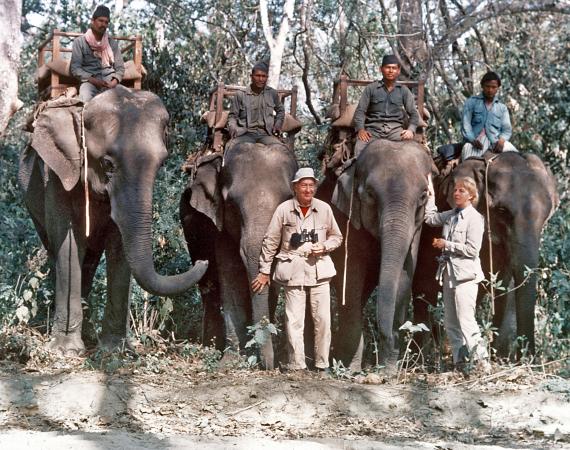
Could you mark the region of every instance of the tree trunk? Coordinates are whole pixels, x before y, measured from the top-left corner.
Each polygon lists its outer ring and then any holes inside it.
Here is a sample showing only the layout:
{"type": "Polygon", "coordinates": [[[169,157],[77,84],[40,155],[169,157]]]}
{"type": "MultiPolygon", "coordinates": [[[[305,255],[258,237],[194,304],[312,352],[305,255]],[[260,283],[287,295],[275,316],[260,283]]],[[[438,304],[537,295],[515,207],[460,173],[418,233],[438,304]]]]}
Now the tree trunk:
{"type": "Polygon", "coordinates": [[[267,0],[260,0],[259,3],[261,20],[264,34],[268,44],[270,52],[270,58],[268,80],[268,85],[277,89],[279,85],[279,81],[282,61],[287,35],[290,29],[290,22],[293,18],[295,0],[286,0],[283,6],[283,14],[278,34],[274,38],[269,19],[267,0]]]}
{"type": "Polygon", "coordinates": [[[398,28],[399,26],[398,48],[402,65],[402,71],[405,77],[409,79],[417,77],[419,68],[420,78],[425,79],[429,70],[429,53],[424,31],[423,26],[421,0],[398,0],[397,4],[399,19],[398,28]]]}
{"type": "Polygon", "coordinates": [[[22,4],[21,0],[3,0],[0,4],[0,21],[3,31],[0,38],[0,135],[4,133],[10,119],[15,112],[24,105],[18,98],[18,73],[20,58],[20,49],[22,41],[20,29],[21,24],[22,4]]]}

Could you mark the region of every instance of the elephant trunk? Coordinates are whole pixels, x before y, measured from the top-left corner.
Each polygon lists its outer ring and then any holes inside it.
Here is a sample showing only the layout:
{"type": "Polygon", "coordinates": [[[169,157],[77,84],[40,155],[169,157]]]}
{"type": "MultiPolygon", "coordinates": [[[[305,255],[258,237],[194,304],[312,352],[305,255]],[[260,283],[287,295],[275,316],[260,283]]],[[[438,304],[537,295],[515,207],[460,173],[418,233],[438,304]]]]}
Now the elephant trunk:
{"type": "Polygon", "coordinates": [[[110,190],[112,210],[112,217],[120,230],[123,242],[123,247],[127,261],[134,277],[144,290],[154,295],[166,296],[180,294],[184,292],[200,280],[207,268],[207,263],[200,261],[196,262],[193,268],[183,273],[171,276],[164,276],[157,273],[155,269],[152,253],[152,193],[156,171],[153,171],[145,176],[140,175],[137,179],[117,180],[115,181],[123,187],[110,190]]]}
{"type": "Polygon", "coordinates": [[[381,256],[378,286],[376,317],[379,329],[381,358],[382,363],[394,363],[398,355],[398,330],[393,328],[395,321],[399,324],[405,303],[401,289],[404,266],[409,253],[413,235],[413,229],[409,224],[415,221],[405,204],[400,204],[386,210],[380,220],[380,235],[381,256]]]}
{"type": "MultiPolygon", "coordinates": [[[[262,242],[268,225],[270,221],[270,217],[256,217],[253,223],[248,223],[244,226],[244,230],[241,237],[240,248],[241,257],[247,272],[249,284],[259,274],[259,260],[261,252],[262,242]]],[[[252,319],[254,323],[258,322],[264,316],[269,319],[268,289],[267,288],[254,295],[252,309],[252,319]]]]}
{"type": "MultiPolygon", "coordinates": [[[[259,274],[259,261],[263,239],[268,226],[271,219],[271,215],[257,215],[253,218],[246,215],[240,243],[240,252],[242,260],[246,269],[249,283],[259,274]]],[[[272,318],[269,299],[269,286],[267,286],[256,294],[251,293],[252,317],[252,322],[254,325],[260,322],[264,317],[271,322],[272,318]]],[[[265,341],[260,348],[261,363],[267,369],[272,370],[275,366],[273,346],[271,335],[267,335],[265,341]]],[[[275,208],[269,206],[262,209],[272,213],[275,208]]]]}

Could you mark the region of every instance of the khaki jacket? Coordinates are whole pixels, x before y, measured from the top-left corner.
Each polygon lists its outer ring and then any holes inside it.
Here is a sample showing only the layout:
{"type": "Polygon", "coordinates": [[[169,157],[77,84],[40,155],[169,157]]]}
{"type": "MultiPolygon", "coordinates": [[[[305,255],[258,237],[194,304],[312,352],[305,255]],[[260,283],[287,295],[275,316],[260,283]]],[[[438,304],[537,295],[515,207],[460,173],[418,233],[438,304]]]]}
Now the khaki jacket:
{"type": "MultiPolygon", "coordinates": [[[[251,100],[253,93],[250,86],[244,91],[239,91],[232,97],[230,110],[228,117],[228,128],[232,134],[236,137],[246,134],[252,121],[252,109],[251,100]]],[[[285,117],[285,111],[278,94],[278,91],[266,85],[262,93],[264,106],[262,112],[265,129],[268,135],[272,135],[275,128],[281,130],[285,117]]]]}
{"type": "Polygon", "coordinates": [[[340,246],[343,238],[329,205],[319,199],[312,199],[312,205],[304,218],[298,202],[295,198],[284,202],[277,207],[263,240],[259,266],[259,272],[269,275],[274,257],[278,259],[273,277],[274,281],[287,286],[312,286],[329,281],[336,273],[333,262],[328,253],[340,246]],[[323,243],[326,252],[323,256],[317,257],[310,255],[312,243],[308,242],[302,244],[296,249],[292,248],[290,244],[292,233],[301,233],[303,229],[310,231],[314,229],[318,236],[318,242],[323,243]]]}
{"type": "Polygon", "coordinates": [[[443,226],[442,236],[446,241],[443,253],[444,259],[440,264],[439,274],[441,275],[444,269],[448,270],[452,284],[458,284],[469,281],[481,282],[484,278],[479,257],[484,231],[484,218],[473,206],[469,206],[458,213],[454,210],[439,213],[431,195],[426,206],[425,221],[429,226],[443,226]]]}

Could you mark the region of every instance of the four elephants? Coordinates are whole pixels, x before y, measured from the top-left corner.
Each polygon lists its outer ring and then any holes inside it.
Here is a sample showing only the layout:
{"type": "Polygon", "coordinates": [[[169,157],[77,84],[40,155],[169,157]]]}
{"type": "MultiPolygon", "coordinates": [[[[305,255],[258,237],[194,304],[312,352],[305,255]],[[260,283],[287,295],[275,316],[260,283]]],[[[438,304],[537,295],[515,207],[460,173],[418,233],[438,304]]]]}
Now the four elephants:
{"type": "Polygon", "coordinates": [[[157,171],[167,155],[165,136],[168,114],[160,99],[152,93],[132,90],[119,86],[98,96],[85,107],[65,99],[48,104],[37,118],[31,144],[23,153],[20,161],[19,178],[26,204],[38,232],[55,266],[55,311],[50,348],[65,353],[81,353],[84,349],[82,338],[82,298],[88,296],[99,260],[105,251],[107,266],[107,301],[100,343],[103,347],[114,348],[123,343],[127,335],[131,272],[144,290],[159,295],[171,295],[183,292],[198,281],[207,268],[207,262],[197,262],[191,270],[175,276],[164,276],[156,273],[153,262],[151,233],[153,185],[157,171]],[[86,214],[86,189],[90,205],[86,214]],[[87,222],[91,231],[86,237],[87,222]]]}

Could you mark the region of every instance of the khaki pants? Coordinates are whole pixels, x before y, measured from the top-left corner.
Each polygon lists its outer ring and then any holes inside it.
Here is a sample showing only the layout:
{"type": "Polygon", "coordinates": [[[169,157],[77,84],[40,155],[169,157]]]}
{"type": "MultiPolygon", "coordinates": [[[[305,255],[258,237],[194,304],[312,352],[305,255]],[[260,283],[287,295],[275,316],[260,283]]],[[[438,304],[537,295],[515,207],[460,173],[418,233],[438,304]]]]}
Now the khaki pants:
{"type": "MultiPolygon", "coordinates": [[[[82,102],[86,103],[94,97],[99,94],[107,90],[107,88],[100,89],[93,85],[89,81],[81,83],[79,91],[79,97],[82,102]]],[[[96,77],[105,81],[111,81],[115,75],[115,70],[111,68],[106,68],[108,69],[103,69],[103,73],[99,76],[96,77]]]]}
{"type": "Polygon", "coordinates": [[[286,327],[289,361],[288,368],[294,370],[306,368],[304,345],[304,332],[306,295],[310,295],[310,306],[312,318],[314,323],[315,341],[315,367],[320,368],[329,368],[329,356],[331,337],[330,292],[329,282],[315,286],[307,286],[303,287],[297,286],[285,286],[285,303],[286,327]]]}
{"type": "Polygon", "coordinates": [[[488,356],[487,350],[482,339],[479,327],[476,321],[475,316],[476,301],[478,289],[478,283],[474,282],[467,282],[459,284],[455,287],[450,287],[449,277],[446,270],[444,275],[443,284],[444,314],[444,324],[446,331],[452,350],[454,363],[462,362],[459,357],[460,350],[463,346],[467,347],[471,360],[477,360],[486,359],[488,356]]]}
{"type": "Polygon", "coordinates": [[[401,134],[404,129],[400,126],[396,127],[385,124],[382,130],[374,130],[375,134],[372,135],[370,141],[366,142],[356,138],[354,150],[354,156],[356,157],[360,154],[363,149],[374,141],[378,139],[384,139],[392,141],[402,141],[401,134]]]}

